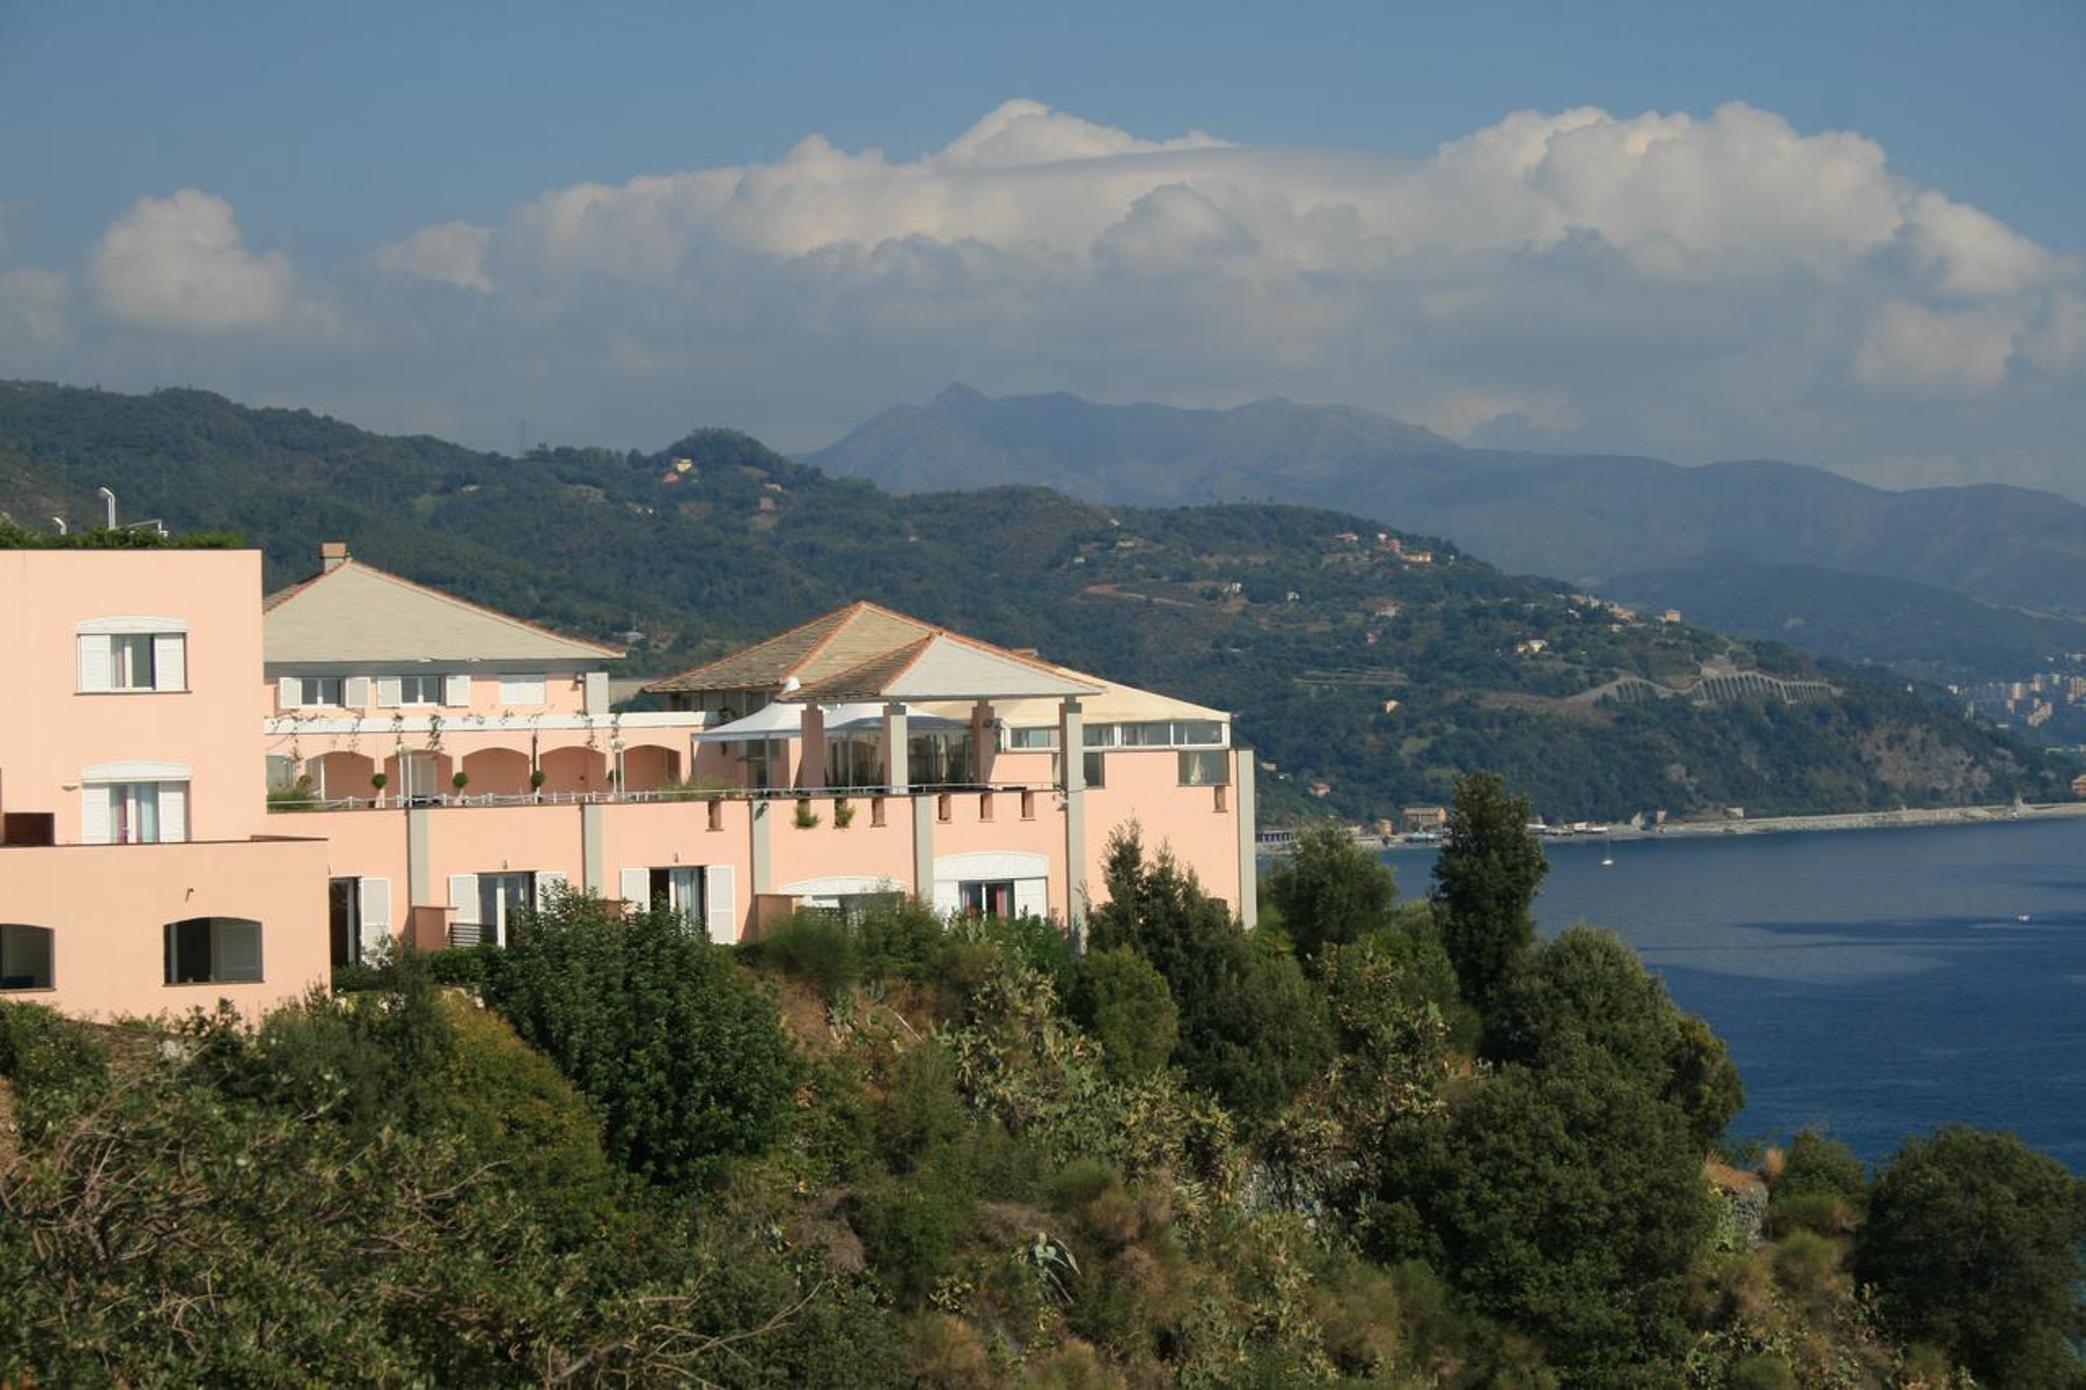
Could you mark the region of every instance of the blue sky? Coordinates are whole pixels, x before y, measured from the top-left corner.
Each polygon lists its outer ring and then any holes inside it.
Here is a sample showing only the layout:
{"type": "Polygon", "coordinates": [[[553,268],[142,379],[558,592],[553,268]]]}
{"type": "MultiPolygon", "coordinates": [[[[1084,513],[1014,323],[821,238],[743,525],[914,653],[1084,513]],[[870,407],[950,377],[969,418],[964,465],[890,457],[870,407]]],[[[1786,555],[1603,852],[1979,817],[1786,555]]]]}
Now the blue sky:
{"type": "MultiPolygon", "coordinates": [[[[1860,273],[1821,270],[1816,248],[1775,251],[1849,289],[1848,324],[1838,336],[1784,320],[1754,349],[1780,428],[1736,428],[1705,394],[1695,425],[1630,417],[1624,391],[1561,370],[1585,345],[1466,337],[1425,343],[1428,362],[1469,361],[1458,380],[1383,348],[1367,373],[1300,363],[1302,323],[1274,324],[1235,296],[1211,314],[1267,329],[1262,353],[1227,362],[1092,362],[1094,339],[1120,340],[1123,322],[1023,320],[1035,340],[994,345],[959,331],[1036,266],[975,263],[938,336],[903,336],[853,288],[803,288],[804,242],[761,246],[760,314],[802,315],[815,342],[748,328],[716,305],[749,283],[744,265],[700,281],[702,231],[684,227],[669,272],[682,317],[627,348],[633,370],[613,380],[542,353],[503,372],[481,360],[436,392],[419,364],[388,383],[370,345],[407,338],[438,358],[497,353],[558,284],[556,317],[530,319],[597,363],[667,301],[604,282],[582,296],[567,272],[520,268],[516,212],[555,189],[777,163],[807,135],[899,164],[933,155],[1015,97],[1148,143],[1200,131],[1268,155],[1249,177],[1209,164],[1165,172],[1235,230],[1195,246],[1262,249],[1261,277],[1281,242],[1224,197],[1318,197],[1320,159],[1420,163],[1520,112],[1682,113],[1704,123],[1729,101],[1775,117],[1797,138],[1851,131],[1873,144],[1889,177],[1975,210],[2073,269],[2086,244],[2086,3],[1763,5],[911,5],[454,5],[120,5],[0,0],[0,268],[43,341],[36,352],[0,338],[0,371],[141,386],[189,378],[247,399],[306,400],[385,428],[440,428],[488,444],[511,436],[511,399],[536,396],[548,430],[646,444],[694,414],[729,416],[793,446],[811,444],[865,410],[967,368],[987,390],[1080,389],[1104,396],[1217,402],[1277,392],[1386,408],[1495,442],[1640,449],[1689,458],[1777,451],[1907,481],[1987,474],[2045,480],[2075,466],[2074,376],[2022,365],[2070,359],[2073,274],[2040,300],[2009,273],[2005,301],[1964,299],[1964,280],[1891,283],[1889,257],[1864,252],[1860,273]],[[209,218],[269,275],[265,307],[186,323],[96,251],[141,197],[164,199],[196,191],[139,238],[209,218]],[[380,249],[449,222],[483,230],[487,272],[448,273],[467,298],[411,297],[369,266],[429,263],[380,249]],[[2010,399],[1971,401],[1970,421],[1937,442],[1925,403],[1916,428],[1893,434],[1891,407],[1855,399],[1887,379],[1939,387],[1951,371],[2010,399]],[[1792,336],[1817,342],[1859,380],[1841,410],[1816,385],[1772,379],[1792,336]],[[662,361],[659,340],[737,333],[740,367],[720,374],[716,360],[662,361]],[[161,346],[116,341],[118,325],[150,320],[161,346]],[[762,388],[753,368],[797,367],[787,391],[762,388]],[[892,347],[913,369],[849,370],[892,347]]],[[[1705,320],[1763,314],[1756,293],[1712,305],[1692,271],[1667,353],[1645,347],[1656,321],[1614,326],[1616,374],[1655,356],[1747,356],[1705,320]]],[[[1573,231],[1539,233],[1550,270],[1519,286],[1536,325],[1565,323],[1573,231]]],[[[1432,299],[1403,271],[1399,294],[1327,334],[1402,335],[1432,299]]],[[[1188,312],[1192,297],[1144,259],[1156,324],[1188,312]]],[[[843,211],[826,230],[833,246],[875,244],[843,211]]],[[[979,239],[976,227],[931,225],[924,235],[949,249],[979,239]]],[[[1171,205],[1145,209],[1174,235],[1201,237],[1171,205]]],[[[1739,176],[1754,198],[1802,196],[1761,185],[1739,176]]],[[[1625,234],[1603,223],[1591,235],[1618,248],[1625,234]]],[[[1465,264],[1456,294],[1483,276],[1465,264]]]]}

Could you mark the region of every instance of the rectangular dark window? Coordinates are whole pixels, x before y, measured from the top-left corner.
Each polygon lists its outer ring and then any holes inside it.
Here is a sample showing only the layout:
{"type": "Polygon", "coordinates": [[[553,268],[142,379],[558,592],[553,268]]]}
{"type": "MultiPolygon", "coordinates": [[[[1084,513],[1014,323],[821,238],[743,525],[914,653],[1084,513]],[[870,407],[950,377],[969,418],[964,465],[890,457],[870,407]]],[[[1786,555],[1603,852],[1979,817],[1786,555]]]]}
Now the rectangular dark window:
{"type": "Polygon", "coordinates": [[[22,924],[0,924],[0,991],[47,990],[54,987],[54,932],[48,928],[22,924]]]}
{"type": "Polygon", "coordinates": [[[170,923],[165,927],[165,963],[167,984],[256,982],[262,979],[261,923],[248,919],[221,917],[201,917],[170,923]]]}
{"type": "Polygon", "coordinates": [[[360,942],[360,880],[353,877],[329,878],[329,930],[332,966],[337,967],[359,963],[361,955],[360,942]]]}

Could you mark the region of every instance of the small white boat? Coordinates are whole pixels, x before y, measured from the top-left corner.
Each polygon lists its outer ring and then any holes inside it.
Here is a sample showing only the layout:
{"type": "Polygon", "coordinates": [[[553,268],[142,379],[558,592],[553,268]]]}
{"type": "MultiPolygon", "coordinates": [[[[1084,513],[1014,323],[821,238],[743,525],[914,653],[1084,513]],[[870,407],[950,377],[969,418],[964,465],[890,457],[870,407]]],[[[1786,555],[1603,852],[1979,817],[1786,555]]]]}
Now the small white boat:
{"type": "Polygon", "coordinates": [[[2022,913],[2016,916],[2016,922],[2025,924],[2031,921],[2030,914],[2022,913]]]}

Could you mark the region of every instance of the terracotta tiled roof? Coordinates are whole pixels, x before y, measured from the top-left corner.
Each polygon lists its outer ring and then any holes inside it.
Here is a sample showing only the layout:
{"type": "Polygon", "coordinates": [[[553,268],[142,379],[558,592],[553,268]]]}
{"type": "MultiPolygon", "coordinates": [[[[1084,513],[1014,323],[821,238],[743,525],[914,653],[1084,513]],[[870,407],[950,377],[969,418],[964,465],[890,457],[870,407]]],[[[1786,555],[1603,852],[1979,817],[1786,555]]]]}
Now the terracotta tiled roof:
{"type": "Polygon", "coordinates": [[[917,675],[921,698],[962,693],[1043,695],[1053,693],[1083,693],[1093,687],[1067,677],[1048,664],[866,602],[859,601],[714,662],[653,683],[646,689],[663,694],[718,690],[786,691],[791,678],[799,682],[786,698],[829,700],[908,698],[906,679],[917,675]]]}

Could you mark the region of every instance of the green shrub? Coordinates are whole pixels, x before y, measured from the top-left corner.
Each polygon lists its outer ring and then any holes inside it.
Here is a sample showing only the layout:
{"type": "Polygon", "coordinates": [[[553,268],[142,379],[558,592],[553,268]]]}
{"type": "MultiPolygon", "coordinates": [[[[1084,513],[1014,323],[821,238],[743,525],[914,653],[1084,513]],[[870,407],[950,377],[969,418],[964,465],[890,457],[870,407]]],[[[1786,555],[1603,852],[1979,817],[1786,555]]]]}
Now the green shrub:
{"type": "Polygon", "coordinates": [[[107,1068],[107,1051],[88,1027],[66,1018],[46,1006],[34,1004],[0,1003],[0,1073],[27,1090],[61,1090],[75,1085],[103,1081],[107,1068]]]}
{"type": "Polygon", "coordinates": [[[862,914],[853,926],[863,978],[901,978],[916,981],[931,979],[948,941],[944,925],[928,905],[910,898],[871,908],[862,914]]]}
{"type": "Polygon", "coordinates": [[[332,967],[330,984],[335,995],[343,995],[387,988],[390,974],[384,966],[354,962],[332,967]]]}
{"type": "Polygon", "coordinates": [[[954,1144],[968,1129],[969,1119],[958,1087],[954,1060],[941,1044],[931,1041],[912,1047],[899,1058],[888,1098],[876,1115],[875,1125],[879,1157],[892,1172],[903,1174],[915,1170],[927,1157],[954,1144]]]}
{"type": "Polygon", "coordinates": [[[1868,1215],[1857,1246],[1856,1275],[1876,1288],[1886,1324],[1907,1340],[1929,1343],[1946,1351],[1984,1384],[2029,1390],[2070,1390],[2078,1383],[2078,1360],[2069,1342],[2081,1322],[2082,1246],[2086,1246],[2086,1187],[2056,1159],[2038,1153],[2013,1136],[1950,1125],[1929,1138],[1909,1140],[1883,1169],[1871,1192],[1868,1215]]]}
{"type": "Polygon", "coordinates": [[[1265,887],[1300,958],[1314,960],[1325,946],[1352,942],[1388,924],[1397,898],[1396,878],[1375,853],[1361,845],[1337,822],[1324,822],[1301,831],[1291,853],[1273,867],[1265,887]]]}
{"type": "Polygon", "coordinates": [[[1807,1128],[1796,1135],[1787,1149],[1779,1172],[1774,1181],[1774,1190],[1777,1197],[1805,1194],[1823,1194],[1841,1198],[1857,1207],[1866,1200],[1867,1176],[1862,1162],[1847,1145],[1807,1128]]]}
{"type": "Polygon", "coordinates": [[[486,942],[477,946],[444,948],[421,953],[425,960],[430,977],[439,984],[477,989],[483,988],[490,965],[503,948],[486,942]]]}
{"type": "Polygon", "coordinates": [[[1164,977],[1136,951],[1124,947],[1091,952],[1085,959],[1073,998],[1073,1014],[1103,1049],[1103,1065],[1108,1074],[1119,1080],[1133,1080],[1166,1066],[1178,1039],[1178,1013],[1164,977]]]}
{"type": "Polygon", "coordinates": [[[970,1222],[973,1197],[956,1164],[938,1164],[922,1171],[912,1182],[887,1179],[862,1184],[848,1197],[847,1212],[871,1265],[901,1302],[916,1307],[951,1265],[959,1237],[970,1222]]]}
{"type": "Polygon", "coordinates": [[[728,1158],[760,1152],[782,1132],[801,1070],[771,998],[737,968],[730,954],[672,910],[654,910],[626,915],[591,895],[565,894],[544,911],[522,917],[506,950],[493,957],[486,994],[526,1041],[543,1050],[601,1111],[608,1153],[631,1171],[665,1186],[682,1188],[711,1179],[728,1158]]]}
{"type": "Polygon", "coordinates": [[[1810,1299],[1822,1299],[1830,1293],[1839,1267],[1839,1246],[1830,1238],[1808,1230],[1794,1230],[1779,1241],[1773,1253],[1773,1266],[1777,1281],[1793,1295],[1810,1299]]]}
{"type": "Polygon", "coordinates": [[[1845,1198],[1825,1192],[1802,1192],[1786,1195],[1777,1192],[1770,1203],[1767,1219],[1767,1229],[1770,1236],[1779,1238],[1792,1232],[1809,1232],[1828,1237],[1846,1236],[1858,1226],[1858,1212],[1845,1198]]]}
{"type": "Polygon", "coordinates": [[[853,931],[837,914],[803,909],[767,931],[750,950],[752,958],[791,977],[813,983],[827,1000],[836,1001],[862,977],[862,959],[853,931]]]}
{"type": "Polygon", "coordinates": [[[1731,1365],[1727,1380],[1728,1390],[1796,1390],[1798,1383],[1794,1373],[1786,1359],[1774,1353],[1761,1352],[1742,1357],[1731,1365]]]}

